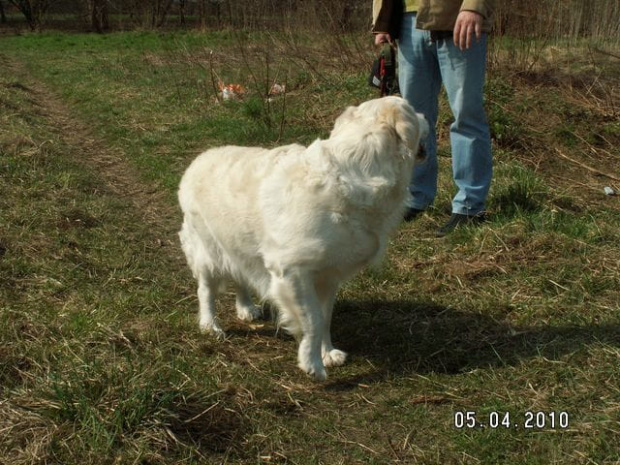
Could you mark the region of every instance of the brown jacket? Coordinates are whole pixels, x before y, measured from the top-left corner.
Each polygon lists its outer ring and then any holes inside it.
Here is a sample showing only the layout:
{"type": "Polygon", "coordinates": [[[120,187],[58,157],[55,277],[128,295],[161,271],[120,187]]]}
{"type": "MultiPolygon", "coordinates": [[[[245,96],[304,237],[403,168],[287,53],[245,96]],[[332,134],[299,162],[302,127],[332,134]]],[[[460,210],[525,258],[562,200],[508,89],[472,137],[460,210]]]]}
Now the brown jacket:
{"type": "MultiPolygon", "coordinates": [[[[419,29],[438,31],[449,31],[453,30],[458,14],[464,10],[480,13],[483,17],[483,32],[489,32],[492,27],[492,15],[496,0],[417,0],[417,13],[416,24],[419,29]]],[[[373,0],[373,33],[390,33],[393,38],[398,38],[404,9],[403,0],[373,0]]]]}

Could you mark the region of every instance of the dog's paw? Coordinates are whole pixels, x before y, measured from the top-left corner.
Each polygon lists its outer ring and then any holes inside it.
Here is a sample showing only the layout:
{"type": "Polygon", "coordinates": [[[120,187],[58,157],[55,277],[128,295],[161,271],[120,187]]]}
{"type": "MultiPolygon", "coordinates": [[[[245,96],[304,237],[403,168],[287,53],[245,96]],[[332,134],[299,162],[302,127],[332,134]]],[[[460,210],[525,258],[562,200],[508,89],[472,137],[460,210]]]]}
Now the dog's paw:
{"type": "Polygon", "coordinates": [[[324,364],[320,362],[316,363],[307,363],[299,362],[299,368],[309,375],[313,377],[317,381],[323,381],[327,379],[327,375],[324,364]]]}
{"type": "Polygon", "coordinates": [[[199,325],[200,331],[204,334],[209,334],[215,336],[216,339],[221,341],[226,338],[226,334],[219,325],[219,324],[211,322],[200,322],[199,325]]]}
{"type": "Polygon", "coordinates": [[[325,353],[324,353],[322,358],[325,366],[328,367],[342,366],[346,362],[347,354],[346,352],[337,349],[333,349],[325,353]]]}
{"type": "Polygon", "coordinates": [[[309,375],[314,378],[315,381],[325,381],[327,378],[327,373],[324,367],[312,367],[307,369],[303,367],[299,367],[309,375]]]}
{"type": "Polygon", "coordinates": [[[261,306],[251,305],[246,305],[242,306],[237,304],[237,317],[243,321],[250,322],[264,318],[263,317],[263,311],[261,306]]]}

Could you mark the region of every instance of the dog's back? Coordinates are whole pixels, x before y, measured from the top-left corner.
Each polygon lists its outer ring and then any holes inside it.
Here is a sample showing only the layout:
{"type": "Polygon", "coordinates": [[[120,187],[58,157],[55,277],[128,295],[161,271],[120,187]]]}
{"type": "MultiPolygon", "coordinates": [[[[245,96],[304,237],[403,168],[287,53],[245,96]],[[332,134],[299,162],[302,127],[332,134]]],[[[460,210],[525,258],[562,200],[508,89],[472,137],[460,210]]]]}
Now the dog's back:
{"type": "Polygon", "coordinates": [[[225,279],[230,278],[250,285],[264,297],[268,287],[268,274],[264,268],[259,252],[260,244],[264,241],[265,225],[257,204],[262,181],[270,176],[281,158],[303,150],[303,146],[295,144],[274,150],[255,147],[229,146],[210,150],[197,157],[186,171],[182,179],[178,195],[180,204],[184,214],[184,222],[180,234],[181,242],[194,276],[198,276],[200,267],[207,266],[214,275],[225,279]]]}

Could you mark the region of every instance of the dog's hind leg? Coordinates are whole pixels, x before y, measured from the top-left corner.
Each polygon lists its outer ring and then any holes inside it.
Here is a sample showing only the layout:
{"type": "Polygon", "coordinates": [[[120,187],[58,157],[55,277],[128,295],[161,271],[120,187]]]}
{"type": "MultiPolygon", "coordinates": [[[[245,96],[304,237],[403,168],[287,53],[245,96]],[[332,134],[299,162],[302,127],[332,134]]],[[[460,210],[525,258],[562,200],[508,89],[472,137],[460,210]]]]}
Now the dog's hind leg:
{"type": "Polygon", "coordinates": [[[199,316],[199,326],[202,332],[209,332],[214,334],[219,339],[225,338],[225,334],[218,322],[216,316],[216,307],[215,302],[219,286],[219,280],[212,276],[205,266],[204,269],[198,272],[196,278],[198,282],[199,316]]]}
{"type": "Polygon", "coordinates": [[[327,376],[321,355],[321,345],[323,337],[323,315],[312,278],[306,273],[295,271],[285,272],[280,276],[272,276],[270,294],[278,306],[281,313],[281,322],[286,329],[301,337],[298,352],[299,367],[319,381],[325,380],[327,376]]]}
{"type": "Polygon", "coordinates": [[[179,236],[183,250],[186,256],[188,264],[198,285],[199,315],[199,326],[202,332],[213,332],[219,339],[226,336],[217,321],[215,314],[215,301],[219,285],[219,280],[214,275],[214,268],[213,261],[204,244],[196,228],[193,217],[185,214],[183,224],[179,236]]]}
{"type": "Polygon", "coordinates": [[[242,284],[237,284],[236,291],[236,307],[237,317],[241,320],[250,322],[263,317],[262,307],[253,304],[250,293],[247,287],[242,284]]]}
{"type": "Polygon", "coordinates": [[[323,328],[322,351],[322,359],[326,367],[335,366],[340,366],[344,364],[347,356],[346,352],[334,348],[331,339],[331,322],[334,303],[338,292],[339,282],[337,279],[328,279],[320,279],[315,282],[315,286],[323,314],[323,328]]]}

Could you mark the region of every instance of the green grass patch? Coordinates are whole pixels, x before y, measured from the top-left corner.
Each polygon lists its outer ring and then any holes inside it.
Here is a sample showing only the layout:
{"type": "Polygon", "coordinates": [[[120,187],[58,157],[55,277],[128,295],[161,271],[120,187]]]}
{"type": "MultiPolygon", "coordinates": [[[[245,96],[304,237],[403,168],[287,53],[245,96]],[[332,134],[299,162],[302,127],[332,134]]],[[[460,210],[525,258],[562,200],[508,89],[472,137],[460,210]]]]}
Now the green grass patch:
{"type": "MultiPolygon", "coordinates": [[[[296,369],[296,343],[267,321],[250,327],[234,320],[234,297],[226,293],[220,311],[229,338],[221,343],[197,332],[195,285],[184,261],[174,233],[181,222],[174,195],[182,172],[200,151],[221,144],[266,145],[305,143],[327,135],[336,116],[347,106],[376,95],[364,79],[374,51],[362,53],[354,36],[339,41],[337,47],[317,37],[228,32],[208,34],[139,32],[102,35],[41,34],[0,38],[0,305],[0,463],[30,463],[371,463],[513,463],[568,464],[617,462],[620,337],[618,225],[618,198],[605,196],[601,186],[614,183],[558,156],[556,148],[582,163],[613,173],[618,161],[607,155],[619,134],[604,105],[578,101],[559,84],[549,88],[498,68],[488,87],[487,102],[494,135],[496,162],[487,223],[436,240],[432,232],[447,219],[453,188],[449,157],[440,157],[440,194],[433,209],[397,231],[384,264],[365,271],[344,287],[335,306],[334,342],[352,357],[345,367],[330,370],[327,383],[315,384],[296,369]],[[241,84],[246,90],[243,100],[219,101],[212,80],[241,84]],[[541,413],[548,420],[542,427],[525,428],[526,412],[541,413]],[[548,418],[563,411],[570,415],[567,428],[551,428],[548,418]],[[461,412],[474,412],[479,423],[470,427],[454,425],[461,412]],[[510,414],[512,426],[489,427],[492,416],[510,414]],[[286,95],[266,95],[274,82],[287,85],[286,95]]],[[[440,130],[442,153],[449,154],[446,132],[440,130]]]]}

